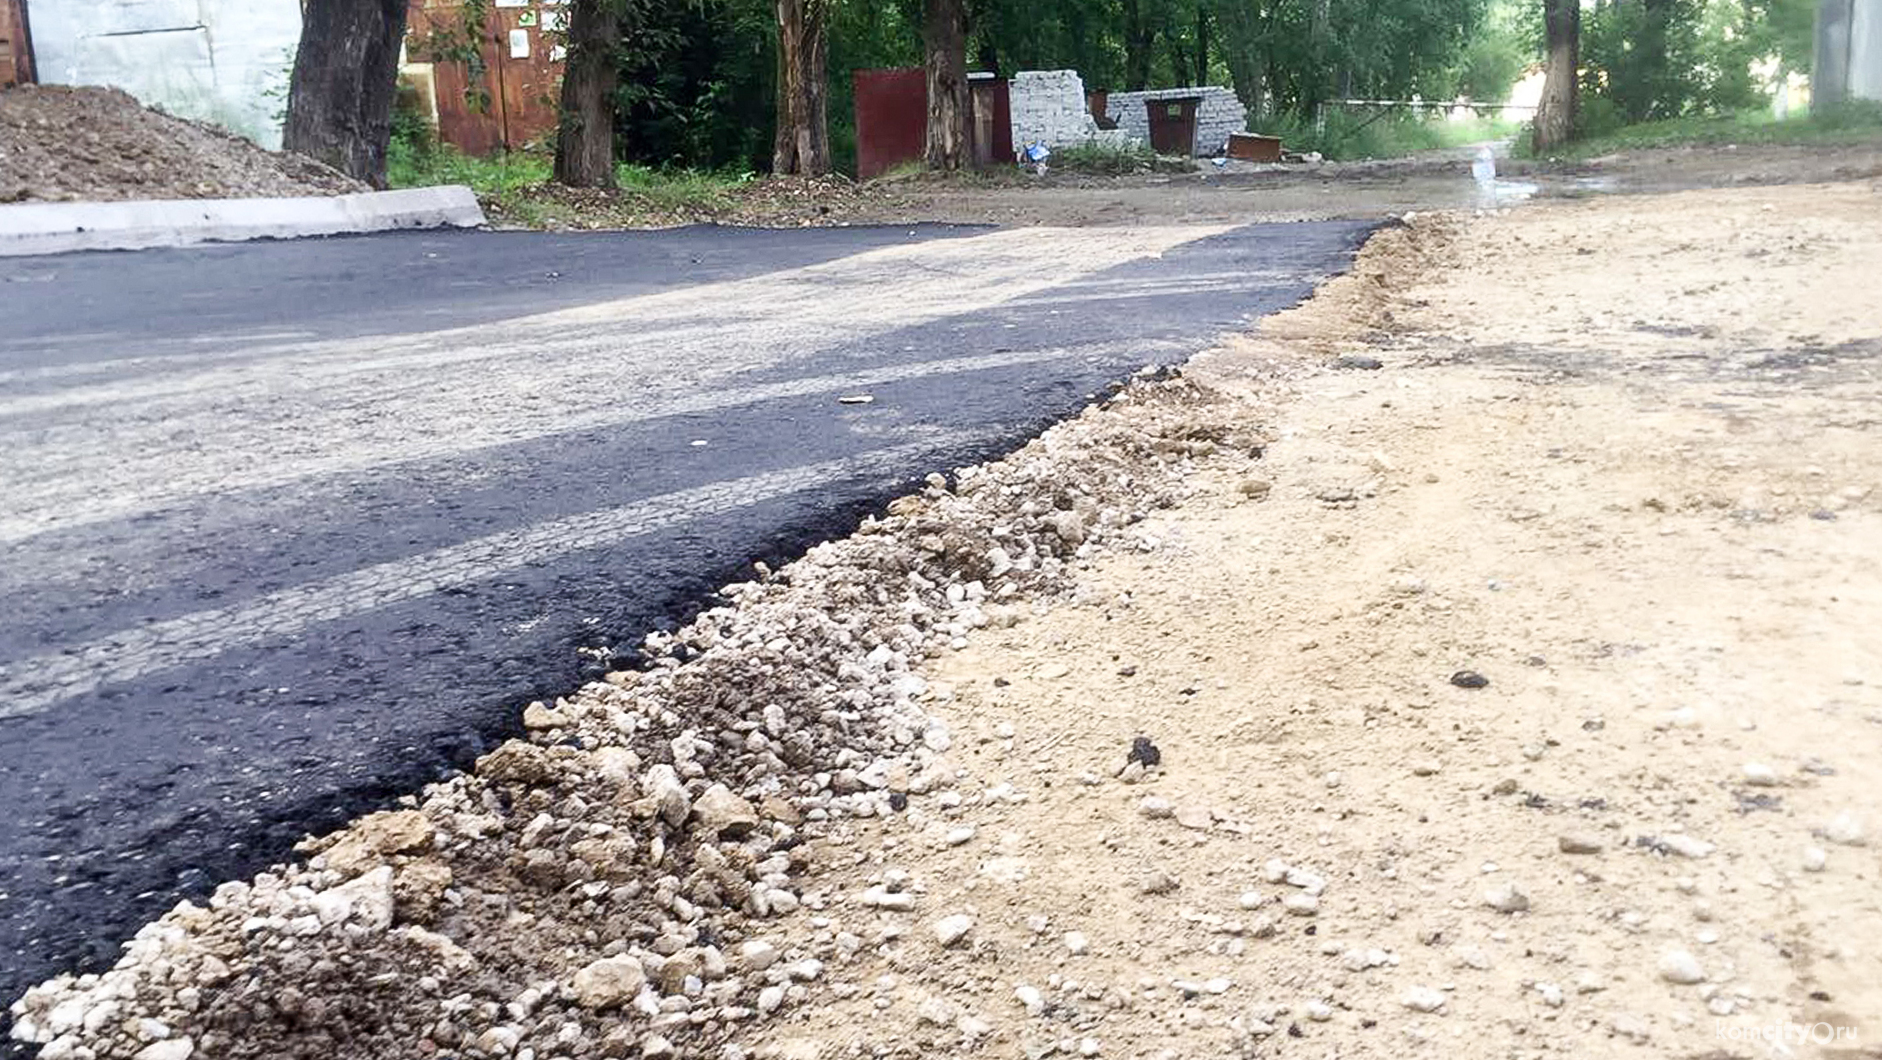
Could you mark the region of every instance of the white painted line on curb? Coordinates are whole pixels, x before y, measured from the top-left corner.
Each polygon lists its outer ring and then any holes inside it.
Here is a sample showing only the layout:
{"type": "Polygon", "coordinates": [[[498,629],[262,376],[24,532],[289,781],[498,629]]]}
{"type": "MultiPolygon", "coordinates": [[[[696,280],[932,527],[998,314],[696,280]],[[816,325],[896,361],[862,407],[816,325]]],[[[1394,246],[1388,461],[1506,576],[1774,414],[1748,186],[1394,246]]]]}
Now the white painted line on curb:
{"type": "Polygon", "coordinates": [[[486,221],[474,193],[466,186],[456,185],[322,197],[179,200],[141,200],[110,202],[0,204],[0,257],[53,254],[87,250],[122,250],[180,246],[209,241],[235,241],[373,232],[395,229],[482,226],[486,221]]]}
{"type": "Polygon", "coordinates": [[[263,595],[228,607],[197,612],[123,631],[62,652],[26,659],[0,670],[0,719],[28,716],[107,685],[132,681],[176,666],[213,657],[232,648],[294,634],[314,624],[383,608],[582,550],[642,536],[689,521],[862,476],[883,480],[905,476],[908,463],[975,437],[970,431],[932,432],[920,440],[854,456],[729,480],[655,496],[618,507],[552,520],[263,595]]]}

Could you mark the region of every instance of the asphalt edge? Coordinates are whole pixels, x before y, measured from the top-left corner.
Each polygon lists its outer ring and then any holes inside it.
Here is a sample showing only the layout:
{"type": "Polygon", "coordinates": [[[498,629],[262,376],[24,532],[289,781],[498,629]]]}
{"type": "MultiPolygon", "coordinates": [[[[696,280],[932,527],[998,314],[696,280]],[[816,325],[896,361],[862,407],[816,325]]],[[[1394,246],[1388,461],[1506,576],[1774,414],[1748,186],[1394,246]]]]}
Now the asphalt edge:
{"type": "Polygon", "coordinates": [[[482,226],[487,222],[474,194],[466,185],[446,186],[312,197],[13,204],[0,206],[0,257],[53,254],[87,250],[125,250],[271,238],[282,239],[403,229],[482,226]]]}

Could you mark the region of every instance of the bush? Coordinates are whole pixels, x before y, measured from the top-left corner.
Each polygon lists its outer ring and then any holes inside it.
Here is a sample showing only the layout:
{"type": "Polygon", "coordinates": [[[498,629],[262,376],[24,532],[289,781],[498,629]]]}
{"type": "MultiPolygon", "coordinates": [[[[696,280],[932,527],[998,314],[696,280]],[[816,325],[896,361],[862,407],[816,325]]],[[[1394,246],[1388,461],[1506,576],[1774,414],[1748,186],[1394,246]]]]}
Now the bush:
{"type": "Polygon", "coordinates": [[[1104,175],[1119,175],[1156,170],[1160,164],[1159,156],[1149,146],[1136,142],[1121,144],[1095,140],[1086,143],[1055,148],[1047,161],[1049,168],[1068,172],[1104,175]]]}

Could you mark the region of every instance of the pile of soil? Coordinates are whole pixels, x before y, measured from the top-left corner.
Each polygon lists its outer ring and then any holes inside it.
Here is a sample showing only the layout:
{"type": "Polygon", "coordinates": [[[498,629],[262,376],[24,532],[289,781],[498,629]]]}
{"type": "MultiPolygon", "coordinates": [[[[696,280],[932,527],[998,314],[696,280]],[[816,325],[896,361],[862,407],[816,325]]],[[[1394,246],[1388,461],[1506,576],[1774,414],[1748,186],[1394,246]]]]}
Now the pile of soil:
{"type": "Polygon", "coordinates": [[[364,185],[320,163],[295,154],[269,152],[240,137],[207,124],[174,117],[146,107],[125,92],[113,88],[27,85],[0,91],[0,202],[207,198],[333,195],[367,190],[364,185]]]}

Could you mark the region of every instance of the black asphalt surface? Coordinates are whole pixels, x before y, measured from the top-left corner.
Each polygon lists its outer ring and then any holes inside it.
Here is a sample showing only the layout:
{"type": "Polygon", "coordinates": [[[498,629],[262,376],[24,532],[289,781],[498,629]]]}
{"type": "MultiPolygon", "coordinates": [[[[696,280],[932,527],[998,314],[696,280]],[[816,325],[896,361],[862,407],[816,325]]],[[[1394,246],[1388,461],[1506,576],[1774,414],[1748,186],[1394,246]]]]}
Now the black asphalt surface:
{"type": "MultiPolygon", "coordinates": [[[[705,228],[622,234],[428,233],[0,261],[0,515],[47,519],[0,542],[0,842],[0,1007],[50,973],[107,966],[136,927],[178,901],[287,856],[292,843],[466,764],[511,731],[520,703],[568,691],[655,628],[672,625],[759,558],[777,562],[835,534],[927,473],[1005,452],[1146,364],[1177,362],[1258,316],[1290,305],[1347,262],[1369,226],[1333,223],[1243,227],[1103,268],[1077,282],[956,313],[928,305],[905,326],[878,327],[741,371],[717,404],[556,430],[552,405],[534,434],[264,484],[199,489],[136,509],[67,524],[44,512],[11,511],[40,459],[135,399],[218,357],[264,374],[281,344],[318,344],[319,358],[370,357],[381,342],[469,324],[497,330],[528,314],[779,276],[877,250],[984,238],[986,229],[932,227],[769,231],[705,228]],[[828,389],[791,390],[807,374],[894,369],[869,389],[873,404],[843,406],[828,389]],[[925,375],[926,363],[981,354],[985,366],[925,375]],[[79,390],[104,386],[120,398],[68,401],[79,390]],[[740,390],[776,395],[741,404],[740,390]]],[[[163,441],[184,456],[207,440],[181,431],[163,441]]],[[[830,321],[843,321],[847,296],[831,291],[830,321]]],[[[673,378],[673,366],[650,364],[649,383],[673,378]]],[[[119,462],[109,452],[82,454],[105,470],[119,462]]],[[[720,341],[739,349],[743,325],[732,324],[720,341]]]]}

